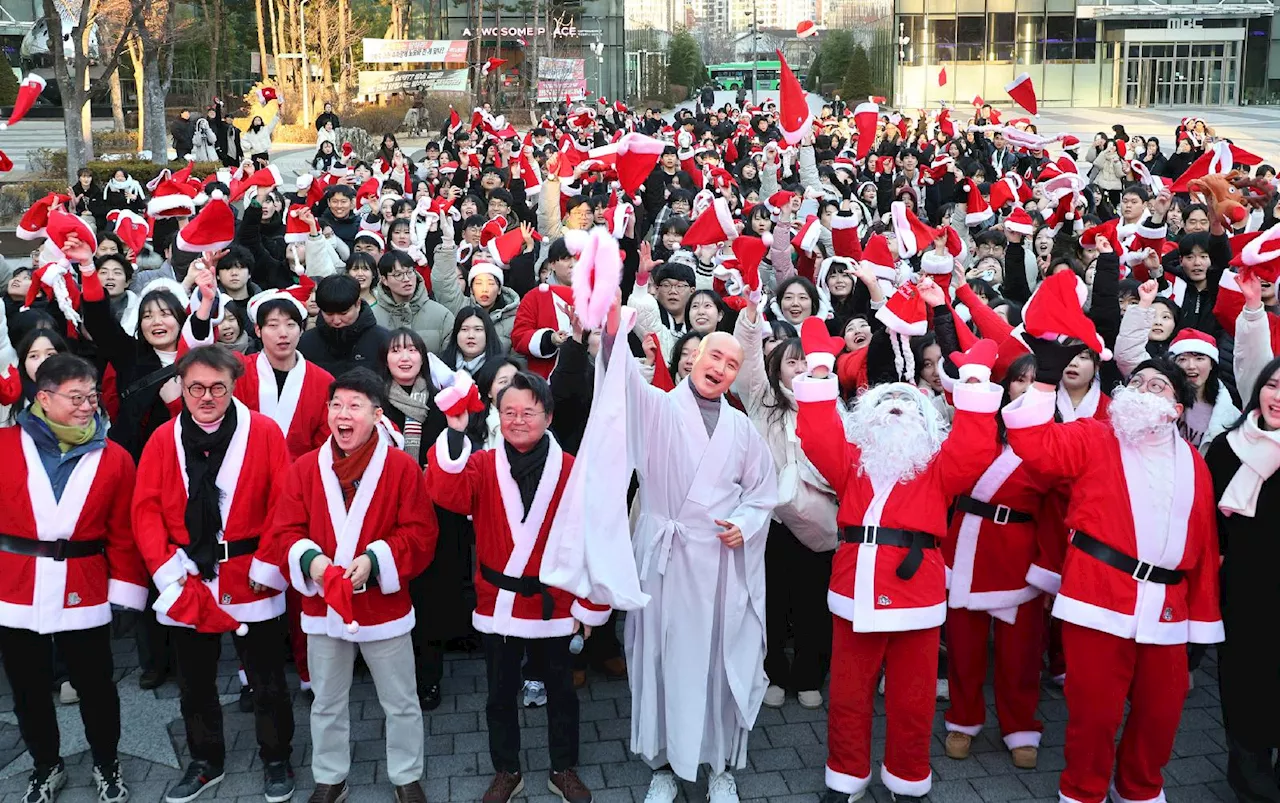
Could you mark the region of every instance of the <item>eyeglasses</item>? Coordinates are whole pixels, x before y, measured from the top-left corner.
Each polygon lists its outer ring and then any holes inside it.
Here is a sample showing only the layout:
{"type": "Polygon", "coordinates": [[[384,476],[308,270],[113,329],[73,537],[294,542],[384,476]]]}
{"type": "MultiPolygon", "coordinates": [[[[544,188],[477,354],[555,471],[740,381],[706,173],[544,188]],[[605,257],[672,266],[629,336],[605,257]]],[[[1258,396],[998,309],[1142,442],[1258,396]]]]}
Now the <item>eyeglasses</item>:
{"type": "Polygon", "coordinates": [[[412,270],[396,270],[386,275],[391,279],[402,280],[408,280],[415,276],[416,272],[412,270]]]}
{"type": "Polygon", "coordinates": [[[230,389],[228,385],[218,382],[208,386],[197,383],[188,384],[185,388],[186,392],[192,397],[198,399],[203,398],[207,393],[214,398],[221,398],[226,396],[230,389]]]}
{"type": "Polygon", "coordinates": [[[100,394],[95,392],[87,394],[68,394],[48,389],[48,393],[67,399],[75,409],[83,406],[87,403],[91,407],[97,407],[100,399],[100,394]]]}
{"type": "Polygon", "coordinates": [[[370,410],[372,406],[361,403],[356,403],[345,405],[335,400],[328,403],[327,407],[330,413],[335,414],[348,413],[354,416],[360,416],[370,410]]]}
{"type": "Polygon", "coordinates": [[[1145,381],[1139,376],[1132,377],[1127,384],[1130,389],[1139,390],[1145,389],[1147,392],[1159,395],[1171,389],[1171,385],[1167,379],[1162,376],[1156,375],[1149,378],[1145,381]]]}
{"type": "Polygon", "coordinates": [[[691,288],[690,284],[686,282],[670,280],[665,280],[658,283],[657,287],[661,290],[686,290],[691,288]]]}
{"type": "Polygon", "coordinates": [[[509,410],[501,411],[500,416],[502,421],[510,423],[536,420],[540,416],[544,414],[546,410],[534,409],[528,409],[526,410],[509,410]]]}

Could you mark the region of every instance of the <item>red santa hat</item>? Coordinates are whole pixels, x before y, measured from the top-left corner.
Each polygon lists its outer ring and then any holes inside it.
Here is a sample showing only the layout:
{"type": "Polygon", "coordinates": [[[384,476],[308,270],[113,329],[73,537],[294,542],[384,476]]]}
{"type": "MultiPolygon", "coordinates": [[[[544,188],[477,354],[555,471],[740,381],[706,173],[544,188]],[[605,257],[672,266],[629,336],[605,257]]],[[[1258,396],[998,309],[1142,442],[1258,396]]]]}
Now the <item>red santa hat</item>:
{"type": "Polygon", "coordinates": [[[836,356],[846,347],[843,337],[830,335],[824,321],[816,316],[809,316],[801,325],[801,343],[809,371],[825,366],[829,371],[834,370],[836,356]]]}
{"type": "MultiPolygon", "coordinates": [[[[487,251],[492,261],[499,266],[505,266],[510,265],[511,261],[522,252],[524,245],[523,230],[517,227],[492,237],[483,246],[487,251]]],[[[536,240],[541,240],[541,236],[535,231],[532,236],[536,240]]]]}
{"type": "Polygon", "coordinates": [[[264,86],[256,90],[256,94],[259,104],[264,106],[270,102],[279,100],[277,89],[272,86],[264,86]]]}
{"type": "Polygon", "coordinates": [[[861,259],[862,251],[858,233],[857,219],[851,215],[835,215],[832,220],[831,230],[832,248],[834,255],[849,258],[856,261],[861,259]]]}
{"type": "Polygon", "coordinates": [[[947,73],[945,67],[941,67],[939,71],[937,80],[939,88],[945,86],[947,82],[947,73]]]}
{"type": "Polygon", "coordinates": [[[572,285],[574,310],[583,326],[588,329],[597,329],[604,325],[621,282],[622,268],[622,257],[617,241],[605,228],[597,227],[591,230],[589,237],[578,255],[572,270],[572,285]]]}
{"type": "Polygon", "coordinates": [[[891,281],[896,277],[896,259],[890,251],[887,238],[880,234],[873,234],[862,249],[861,266],[874,273],[877,277],[891,281]]]}
{"type": "Polygon", "coordinates": [[[937,235],[935,230],[921,221],[902,201],[896,201],[891,204],[891,217],[899,246],[899,252],[903,258],[909,258],[930,248],[937,235]]]}
{"type": "Polygon", "coordinates": [[[807,100],[807,94],[790,68],[782,52],[777,50],[781,73],[779,85],[780,93],[780,105],[778,123],[785,141],[790,145],[798,145],[809,133],[813,125],[814,117],[807,100]]]}
{"type": "Polygon", "coordinates": [[[197,253],[208,251],[214,251],[225,248],[233,242],[235,234],[235,218],[230,206],[225,200],[220,197],[220,193],[215,193],[216,197],[212,198],[188,224],[178,232],[176,243],[178,248],[183,251],[197,253]]]}
{"type": "Polygon", "coordinates": [[[856,158],[860,161],[864,159],[870,151],[874,143],[879,117],[879,109],[876,103],[867,102],[858,104],[854,111],[854,124],[857,132],[856,151],[856,158]]]}
{"type": "Polygon", "coordinates": [[[953,352],[950,356],[951,361],[958,369],[958,382],[963,383],[971,379],[977,379],[983,383],[991,382],[992,368],[996,361],[998,350],[997,343],[993,340],[984,338],[977,341],[966,352],[953,352]]]}
{"type": "Polygon", "coordinates": [[[769,247],[762,238],[743,236],[734,240],[732,245],[733,257],[716,266],[713,272],[713,288],[722,298],[727,306],[736,311],[744,310],[748,305],[759,301],[760,285],[759,266],[769,247]]]}
{"type": "Polygon", "coordinates": [[[500,58],[489,58],[482,67],[482,77],[486,77],[493,71],[498,69],[508,61],[500,58]]]}
{"type": "Polygon", "coordinates": [[[50,242],[60,251],[65,252],[65,244],[68,237],[74,235],[94,253],[97,248],[97,240],[93,232],[82,218],[60,209],[53,209],[49,214],[47,226],[47,236],[50,242]]]}
{"type": "Polygon", "coordinates": [[[1004,87],[1011,100],[1034,116],[1038,117],[1038,107],[1035,89],[1029,73],[1022,73],[1004,87]]]}
{"type": "Polygon", "coordinates": [[[991,183],[989,192],[991,209],[998,211],[1003,210],[1006,205],[1016,202],[1024,203],[1032,197],[1032,190],[1017,173],[1010,173],[999,180],[991,183]]]}
{"type": "Polygon", "coordinates": [[[21,121],[33,106],[38,98],[44,90],[46,85],[45,79],[36,73],[28,73],[19,85],[18,91],[11,114],[7,122],[0,122],[0,131],[21,121]]]}
{"type": "Polygon", "coordinates": [[[1102,223],[1091,227],[1082,232],[1078,239],[1081,248],[1088,249],[1096,248],[1096,239],[1101,238],[1108,240],[1114,253],[1119,257],[1124,251],[1117,231],[1118,219],[1114,218],[1102,223]]]}
{"type": "Polygon", "coordinates": [[[983,99],[980,95],[975,95],[971,102],[975,108],[979,108],[985,105],[985,101],[983,99]]]}
{"type": "Polygon", "coordinates": [[[127,209],[117,209],[107,213],[107,220],[114,224],[114,232],[124,243],[135,260],[145,246],[147,241],[151,235],[152,228],[150,223],[140,215],[127,209]]]}
{"type": "Polygon", "coordinates": [[[42,259],[48,257],[57,261],[49,261],[33,271],[22,309],[29,309],[42,294],[54,301],[67,322],[68,336],[82,323],[78,311],[80,304],[80,295],[79,288],[72,276],[72,269],[70,265],[54,246],[48,243],[40,255],[42,259]]]}
{"type": "Polygon", "coordinates": [[[189,217],[195,214],[197,196],[201,194],[197,188],[188,182],[169,179],[160,183],[147,203],[147,213],[155,218],[189,217]]]}
{"type": "Polygon", "coordinates": [[[354,152],[354,148],[352,142],[346,141],[342,143],[340,150],[343,159],[347,159],[351,158],[354,152]]]}
{"type": "Polygon", "coordinates": [[[465,412],[472,414],[483,412],[485,408],[473,379],[466,371],[460,370],[454,374],[452,384],[444,388],[437,393],[434,399],[435,406],[447,416],[458,416],[465,412]]]}
{"type": "Polygon", "coordinates": [[[1217,344],[1212,336],[1204,332],[1191,328],[1187,328],[1179,331],[1168,348],[1168,357],[1175,358],[1183,353],[1199,354],[1210,358],[1215,364],[1218,362],[1219,352],[1217,344]]]}
{"type": "Polygon", "coordinates": [[[792,239],[792,245],[803,254],[812,254],[817,247],[821,234],[824,228],[816,215],[809,215],[792,239]]]}
{"type": "Polygon", "coordinates": [[[620,187],[629,195],[636,195],[640,187],[653,171],[666,146],[660,141],[640,133],[627,133],[618,140],[615,163],[620,187]]]}
{"type": "Polygon", "coordinates": [[[322,588],[321,593],[326,605],[334,611],[344,623],[346,631],[350,634],[358,633],[359,625],[354,616],[354,590],[352,582],[345,574],[345,570],[341,567],[331,564],[325,570],[322,579],[322,588]]]}
{"type": "Polygon", "coordinates": [[[623,237],[629,224],[635,219],[635,211],[633,205],[624,201],[620,201],[615,193],[611,195],[610,203],[605,212],[606,225],[611,235],[618,239],[623,237]]]}
{"type": "Polygon", "coordinates": [[[697,215],[681,240],[682,247],[693,248],[703,245],[713,245],[732,240],[738,236],[738,230],[726,200],[722,197],[716,197],[709,211],[713,213],[697,215]]]}
{"type": "Polygon", "coordinates": [[[278,300],[289,302],[297,308],[303,320],[307,319],[308,315],[307,304],[315,287],[315,281],[303,274],[298,277],[299,284],[285,289],[271,289],[262,291],[255,295],[248,301],[246,308],[250,320],[256,322],[258,315],[258,311],[265,302],[278,300]]]}
{"type": "Polygon", "coordinates": [[[938,126],[943,135],[949,139],[955,138],[956,134],[955,122],[950,119],[950,109],[945,107],[938,113],[937,122],[938,126]]]}
{"type": "Polygon", "coordinates": [[[18,238],[30,241],[45,239],[49,217],[51,210],[71,201],[69,196],[54,193],[50,193],[32,204],[23,215],[15,232],[18,238]]]}
{"type": "Polygon", "coordinates": [[[251,175],[242,179],[233,179],[230,188],[231,195],[229,199],[233,202],[241,199],[250,188],[254,188],[255,196],[263,195],[275,187],[284,183],[278,168],[274,165],[269,165],[265,168],[257,170],[251,175]]]}
{"type": "Polygon", "coordinates": [[[1256,275],[1263,281],[1275,283],[1280,275],[1280,226],[1274,226],[1266,230],[1250,235],[1239,235],[1231,238],[1230,243],[1235,255],[1229,264],[1241,268],[1238,275],[1242,278],[1247,278],[1251,275],[1256,275]]]}
{"type": "Polygon", "coordinates": [[[492,240],[503,234],[506,230],[507,226],[507,222],[504,216],[499,215],[485,223],[480,232],[479,237],[479,246],[486,246],[492,240]]]}
{"type": "Polygon", "coordinates": [[[802,20],[796,27],[796,36],[801,39],[813,36],[818,33],[818,28],[816,24],[813,20],[802,20]]]}
{"type": "Polygon", "coordinates": [[[928,330],[927,312],[925,302],[914,284],[907,283],[898,287],[896,291],[876,313],[876,318],[883,323],[891,332],[906,336],[923,336],[928,330]]]}
{"type": "Polygon", "coordinates": [[[979,226],[992,218],[994,214],[986,199],[982,195],[977,183],[970,178],[962,188],[966,193],[966,209],[965,222],[967,226],[979,226]]]}
{"type": "Polygon", "coordinates": [[[1078,339],[1104,360],[1110,360],[1112,355],[1099,336],[1094,325],[1084,313],[1082,307],[1086,289],[1084,285],[1075,274],[1069,271],[1060,271],[1044,280],[1030,299],[1024,311],[1023,320],[1025,331],[1031,336],[1046,339],[1065,337],[1078,339]]]}
{"type": "Polygon", "coordinates": [[[1225,141],[1218,141],[1207,147],[1204,153],[1189,166],[1174,182],[1170,190],[1175,193],[1190,191],[1189,182],[1212,174],[1222,174],[1230,172],[1235,164],[1253,166],[1261,163],[1263,158],[1225,141]]]}
{"type": "Polygon", "coordinates": [[[13,171],[14,164],[4,151],[0,150],[0,173],[13,171]]]}
{"type": "Polygon", "coordinates": [[[770,211],[771,216],[775,217],[780,214],[782,208],[790,204],[792,199],[796,193],[785,190],[779,190],[768,197],[764,202],[765,206],[770,211]]]}
{"type": "Polygon", "coordinates": [[[160,590],[159,597],[152,606],[154,610],[172,620],[194,628],[197,632],[211,634],[231,632],[243,637],[248,631],[247,625],[239,622],[221,608],[204,582],[196,575],[188,575],[186,582],[182,583],[175,582],[160,590]]]}
{"type": "Polygon", "coordinates": [[[1021,234],[1028,237],[1034,233],[1034,221],[1022,206],[1017,206],[1013,211],[1005,220],[1003,224],[1005,230],[1021,234]]]}
{"type": "Polygon", "coordinates": [[[286,216],[286,227],[284,239],[287,244],[292,243],[304,243],[310,235],[310,226],[299,215],[300,209],[290,209],[286,216]]]}
{"type": "Polygon", "coordinates": [[[356,195],[356,207],[359,208],[363,207],[365,201],[376,201],[379,195],[380,183],[376,176],[371,176],[359,186],[356,195]]]}

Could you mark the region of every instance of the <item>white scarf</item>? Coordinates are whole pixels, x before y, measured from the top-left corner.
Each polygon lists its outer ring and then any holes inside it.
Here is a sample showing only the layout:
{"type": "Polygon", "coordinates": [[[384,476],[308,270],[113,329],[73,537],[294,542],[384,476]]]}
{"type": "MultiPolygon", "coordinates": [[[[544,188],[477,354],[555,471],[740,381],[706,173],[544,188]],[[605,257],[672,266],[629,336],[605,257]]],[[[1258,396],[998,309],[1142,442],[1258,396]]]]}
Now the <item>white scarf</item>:
{"type": "Polygon", "coordinates": [[[1227,433],[1227,441],[1239,458],[1241,465],[1228,485],[1219,504],[1219,509],[1227,516],[1237,513],[1252,518],[1255,514],[1257,501],[1262,485],[1280,466],[1280,431],[1264,431],[1258,425],[1260,411],[1253,410],[1241,426],[1227,433]]]}

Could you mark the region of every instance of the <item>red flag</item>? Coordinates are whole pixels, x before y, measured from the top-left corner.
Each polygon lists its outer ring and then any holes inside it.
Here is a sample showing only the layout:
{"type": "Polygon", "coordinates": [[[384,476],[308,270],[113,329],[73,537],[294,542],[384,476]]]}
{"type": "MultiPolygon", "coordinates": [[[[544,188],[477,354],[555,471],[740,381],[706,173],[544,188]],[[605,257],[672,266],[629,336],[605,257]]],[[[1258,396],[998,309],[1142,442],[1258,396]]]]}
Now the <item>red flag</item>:
{"type": "Polygon", "coordinates": [[[947,73],[945,67],[942,67],[939,72],[938,77],[938,85],[941,87],[946,85],[947,81],[947,73]]]}

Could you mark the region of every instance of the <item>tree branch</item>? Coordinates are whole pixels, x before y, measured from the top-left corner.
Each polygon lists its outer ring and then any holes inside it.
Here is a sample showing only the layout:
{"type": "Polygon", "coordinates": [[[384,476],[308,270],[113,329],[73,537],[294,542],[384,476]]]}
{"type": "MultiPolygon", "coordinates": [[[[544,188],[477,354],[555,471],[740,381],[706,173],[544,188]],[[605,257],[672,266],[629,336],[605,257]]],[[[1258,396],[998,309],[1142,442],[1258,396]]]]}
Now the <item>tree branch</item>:
{"type": "Polygon", "coordinates": [[[132,30],[141,26],[141,14],[147,0],[130,0],[131,12],[121,31],[115,48],[109,59],[103,64],[105,70],[99,79],[91,83],[89,91],[89,96],[96,96],[101,92],[110,79],[110,75],[115,72],[119,61],[125,50],[127,38],[132,30]]]}

